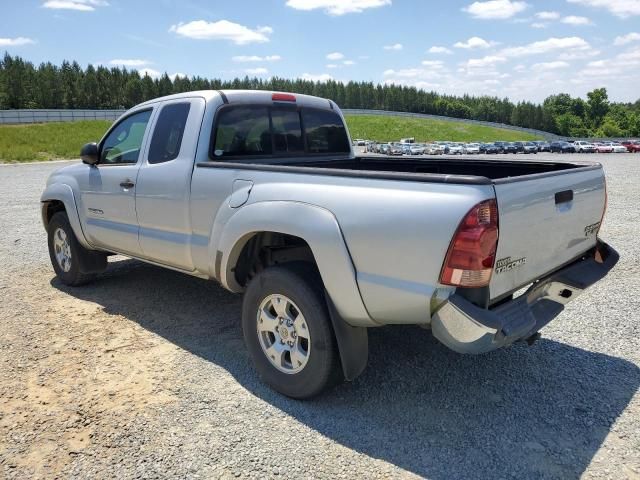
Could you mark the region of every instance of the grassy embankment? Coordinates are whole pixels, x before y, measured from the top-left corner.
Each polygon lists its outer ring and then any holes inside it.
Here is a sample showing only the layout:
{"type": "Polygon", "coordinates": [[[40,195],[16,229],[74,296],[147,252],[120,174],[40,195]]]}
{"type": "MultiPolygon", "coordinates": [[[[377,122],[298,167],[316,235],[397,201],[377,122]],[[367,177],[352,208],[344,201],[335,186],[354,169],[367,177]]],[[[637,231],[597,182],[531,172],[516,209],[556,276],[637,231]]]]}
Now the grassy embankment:
{"type": "MultiPolygon", "coordinates": [[[[78,158],[80,147],[90,141],[98,141],[112,122],[106,121],[82,121],[42,124],[16,125],[0,125],[0,162],[44,161],[58,159],[78,158]]],[[[396,141],[404,137],[415,137],[417,141],[449,140],[454,141],[491,141],[502,140],[507,141],[536,139],[541,138],[526,133],[459,122],[389,116],[346,116],[352,138],[361,138],[382,141],[396,141]]]]}

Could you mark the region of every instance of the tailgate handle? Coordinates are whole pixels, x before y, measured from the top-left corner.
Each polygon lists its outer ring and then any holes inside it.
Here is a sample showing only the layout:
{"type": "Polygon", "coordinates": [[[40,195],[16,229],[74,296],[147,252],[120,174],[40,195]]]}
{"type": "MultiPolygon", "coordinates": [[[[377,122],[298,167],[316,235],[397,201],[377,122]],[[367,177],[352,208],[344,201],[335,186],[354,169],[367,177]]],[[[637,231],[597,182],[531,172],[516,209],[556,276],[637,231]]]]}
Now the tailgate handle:
{"type": "Polygon", "coordinates": [[[567,191],[563,191],[555,193],[555,203],[556,205],[569,202],[573,200],[573,190],[565,190],[567,191]]]}

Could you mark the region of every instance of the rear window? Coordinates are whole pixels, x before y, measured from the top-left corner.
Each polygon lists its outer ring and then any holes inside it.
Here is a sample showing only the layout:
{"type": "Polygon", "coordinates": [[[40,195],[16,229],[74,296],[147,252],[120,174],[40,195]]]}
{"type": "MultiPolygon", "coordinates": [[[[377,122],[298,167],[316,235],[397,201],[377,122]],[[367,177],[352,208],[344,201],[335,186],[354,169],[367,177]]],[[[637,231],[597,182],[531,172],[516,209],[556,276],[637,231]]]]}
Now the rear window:
{"type": "Polygon", "coordinates": [[[272,120],[273,136],[275,153],[304,153],[304,143],[302,137],[302,130],[300,120],[300,115],[297,110],[289,109],[275,109],[271,111],[272,120]]]}
{"type": "Polygon", "coordinates": [[[350,147],[345,127],[339,115],[332,111],[302,109],[302,116],[309,153],[345,153],[350,152],[350,147]]]}
{"type": "Polygon", "coordinates": [[[302,108],[247,106],[230,106],[219,110],[211,151],[211,159],[220,160],[226,157],[247,157],[258,156],[351,153],[347,132],[340,116],[336,112],[302,108]]]}
{"type": "Polygon", "coordinates": [[[218,115],[218,121],[215,136],[213,154],[214,158],[234,156],[249,156],[268,155],[272,154],[272,142],[270,129],[269,112],[267,107],[235,107],[221,110],[218,115]]]}

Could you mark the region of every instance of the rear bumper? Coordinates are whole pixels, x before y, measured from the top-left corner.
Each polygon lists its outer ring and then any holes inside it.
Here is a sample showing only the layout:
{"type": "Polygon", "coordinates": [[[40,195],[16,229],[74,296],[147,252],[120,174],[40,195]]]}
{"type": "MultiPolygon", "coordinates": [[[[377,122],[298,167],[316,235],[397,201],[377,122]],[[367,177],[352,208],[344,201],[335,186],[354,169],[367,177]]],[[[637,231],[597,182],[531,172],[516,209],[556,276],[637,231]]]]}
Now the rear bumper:
{"type": "Polygon", "coordinates": [[[534,284],[520,297],[490,309],[483,309],[473,304],[458,294],[453,294],[432,317],[432,330],[435,337],[455,352],[475,354],[488,352],[520,340],[528,339],[562,312],[566,304],[573,300],[587,288],[603,278],[617,263],[619,256],[615,250],[605,243],[599,241],[598,246],[587,255],[534,284]]]}

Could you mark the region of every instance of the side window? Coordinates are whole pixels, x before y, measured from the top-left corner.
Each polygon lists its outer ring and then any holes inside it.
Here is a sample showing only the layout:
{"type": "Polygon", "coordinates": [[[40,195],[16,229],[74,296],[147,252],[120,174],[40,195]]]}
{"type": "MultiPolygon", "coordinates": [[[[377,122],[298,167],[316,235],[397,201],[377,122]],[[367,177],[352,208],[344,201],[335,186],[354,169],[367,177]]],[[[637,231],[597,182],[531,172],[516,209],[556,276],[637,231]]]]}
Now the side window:
{"type": "Polygon", "coordinates": [[[271,113],[275,153],[304,153],[304,144],[302,138],[302,132],[299,113],[297,110],[283,109],[274,109],[271,113]]]}
{"type": "Polygon", "coordinates": [[[176,159],[180,151],[183,136],[190,108],[190,103],[177,103],[163,106],[155,126],[149,150],[148,161],[151,165],[176,159]]]}
{"type": "Polygon", "coordinates": [[[270,130],[269,113],[267,107],[233,107],[223,109],[219,112],[212,155],[214,159],[232,156],[249,156],[268,155],[272,154],[272,143],[270,130]]]}
{"type": "Polygon", "coordinates": [[[350,152],[350,147],[346,130],[340,116],[336,113],[332,111],[306,109],[302,109],[302,116],[309,153],[346,153],[350,152]]]}
{"type": "Polygon", "coordinates": [[[119,123],[109,134],[101,145],[101,153],[100,164],[135,164],[138,159],[145,131],[151,114],[151,110],[146,110],[131,115],[119,123]]]}

